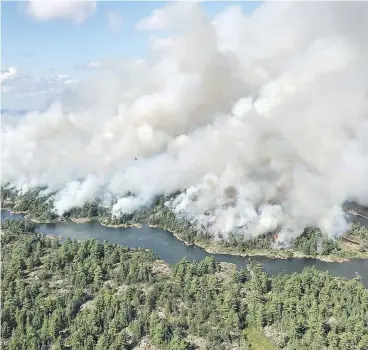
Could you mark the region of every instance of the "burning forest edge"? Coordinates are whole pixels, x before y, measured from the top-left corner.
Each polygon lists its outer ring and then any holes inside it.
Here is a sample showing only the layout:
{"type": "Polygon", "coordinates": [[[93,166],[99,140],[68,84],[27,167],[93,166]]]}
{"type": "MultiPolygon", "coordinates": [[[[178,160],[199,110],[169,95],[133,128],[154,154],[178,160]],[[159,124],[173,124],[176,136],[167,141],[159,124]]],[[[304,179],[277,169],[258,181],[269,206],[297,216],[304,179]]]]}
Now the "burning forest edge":
{"type": "MultiPolygon", "coordinates": [[[[109,207],[104,205],[97,199],[80,207],[71,209],[59,215],[55,212],[52,200],[52,192],[45,196],[40,195],[42,188],[34,189],[22,194],[7,186],[1,186],[1,208],[10,210],[14,213],[26,213],[26,218],[34,222],[41,223],[62,222],[69,219],[76,223],[83,223],[91,221],[96,221],[105,226],[119,228],[135,227],[140,228],[143,224],[147,224],[151,227],[160,228],[170,232],[178,239],[189,245],[194,244],[203,248],[208,252],[213,253],[246,256],[252,256],[256,255],[282,259],[294,257],[305,258],[315,258],[325,261],[340,262],[352,259],[368,259],[368,232],[367,228],[358,224],[352,224],[348,231],[341,237],[335,240],[323,235],[319,229],[313,228],[306,228],[301,236],[297,237],[285,244],[280,244],[277,231],[270,232],[253,238],[248,238],[231,232],[227,238],[222,237],[214,239],[210,232],[204,228],[200,229],[194,227],[190,221],[175,214],[166,204],[170,197],[159,197],[149,206],[142,207],[129,214],[125,213],[116,215],[112,213],[113,201],[109,207]]],[[[352,213],[353,208],[355,212],[362,213],[364,208],[360,211],[357,205],[349,204],[343,207],[346,212],[352,213]]]]}

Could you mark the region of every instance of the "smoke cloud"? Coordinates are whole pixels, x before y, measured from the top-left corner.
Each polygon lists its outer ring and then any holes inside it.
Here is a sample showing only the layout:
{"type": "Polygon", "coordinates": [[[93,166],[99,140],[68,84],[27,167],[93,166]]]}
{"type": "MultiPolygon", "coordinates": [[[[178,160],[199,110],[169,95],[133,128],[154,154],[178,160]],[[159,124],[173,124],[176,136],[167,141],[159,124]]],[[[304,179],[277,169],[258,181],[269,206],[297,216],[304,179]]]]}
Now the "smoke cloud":
{"type": "Polygon", "coordinates": [[[105,199],[112,195],[119,198],[112,211],[131,213],[136,208],[149,203],[155,195],[168,195],[180,190],[181,194],[166,203],[176,214],[213,233],[215,238],[234,232],[250,237],[278,229],[282,241],[299,235],[306,226],[318,227],[333,238],[348,228],[340,205],[346,200],[353,199],[363,204],[368,205],[368,188],[366,181],[368,174],[368,21],[368,2],[276,2],[264,3],[250,15],[244,15],[239,7],[230,7],[210,22],[198,3],[181,2],[156,11],[137,26],[142,29],[166,29],[173,36],[153,39],[150,59],[123,64],[112,73],[104,72],[95,82],[79,86],[72,103],[56,102],[44,113],[32,112],[15,124],[3,124],[1,133],[2,151],[2,183],[11,182],[20,189],[43,185],[59,190],[54,199],[59,213],[97,197],[105,199]],[[127,192],[134,193],[134,197],[123,198],[127,192]]]}

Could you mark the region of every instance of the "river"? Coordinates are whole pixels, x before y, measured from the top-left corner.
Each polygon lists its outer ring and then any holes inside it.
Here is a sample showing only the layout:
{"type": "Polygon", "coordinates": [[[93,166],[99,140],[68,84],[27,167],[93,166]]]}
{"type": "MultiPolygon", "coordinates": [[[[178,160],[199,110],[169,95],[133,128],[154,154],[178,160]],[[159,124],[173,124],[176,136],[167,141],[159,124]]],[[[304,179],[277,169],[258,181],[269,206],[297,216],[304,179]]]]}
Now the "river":
{"type": "MultiPolygon", "coordinates": [[[[96,222],[83,223],[79,224],[69,221],[65,223],[47,224],[38,224],[36,231],[48,234],[61,234],[64,238],[81,239],[96,239],[100,241],[106,241],[135,248],[139,247],[151,249],[163,260],[171,264],[176,262],[185,257],[192,261],[198,261],[208,256],[212,256],[220,262],[226,262],[235,264],[240,268],[244,268],[248,263],[248,258],[238,256],[207,253],[204,249],[196,246],[188,246],[176,238],[170,233],[164,230],[155,228],[151,228],[144,224],[142,228],[111,228],[102,226],[96,222]]],[[[352,260],[348,262],[340,263],[325,262],[315,259],[296,258],[286,259],[274,259],[263,257],[250,257],[253,262],[262,264],[264,271],[270,274],[301,272],[305,267],[314,266],[319,270],[328,271],[333,275],[338,276],[345,277],[349,279],[355,277],[357,272],[361,277],[363,283],[368,289],[368,260],[352,260]]],[[[22,214],[12,214],[6,210],[1,210],[1,220],[10,219],[15,220],[24,218],[22,214]]],[[[358,220],[361,224],[368,225],[368,220],[360,217],[354,217],[353,220],[358,220]]]]}

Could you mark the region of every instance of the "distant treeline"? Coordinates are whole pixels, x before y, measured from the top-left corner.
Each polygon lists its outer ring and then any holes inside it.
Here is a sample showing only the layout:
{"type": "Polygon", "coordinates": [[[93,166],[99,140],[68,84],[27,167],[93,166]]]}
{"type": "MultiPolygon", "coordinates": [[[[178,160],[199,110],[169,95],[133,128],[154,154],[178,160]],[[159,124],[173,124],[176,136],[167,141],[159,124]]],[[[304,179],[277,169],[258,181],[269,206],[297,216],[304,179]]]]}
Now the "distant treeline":
{"type": "MultiPolygon", "coordinates": [[[[168,197],[157,197],[150,207],[142,207],[130,214],[122,213],[118,215],[112,215],[112,209],[117,200],[112,200],[109,206],[104,205],[97,199],[80,207],[76,207],[69,210],[60,217],[55,213],[52,199],[54,194],[41,195],[44,188],[40,188],[29,191],[22,195],[7,187],[1,187],[1,198],[2,206],[13,205],[13,211],[27,211],[29,218],[42,222],[47,222],[72,218],[91,218],[108,225],[132,224],[144,221],[175,233],[178,237],[189,243],[196,243],[200,242],[209,243],[213,241],[213,235],[204,228],[195,227],[187,220],[177,217],[171,209],[164,204],[168,197]]],[[[368,229],[355,223],[344,236],[352,235],[360,239],[356,242],[358,253],[342,249],[339,240],[333,240],[322,234],[320,230],[310,228],[306,229],[302,235],[292,240],[289,250],[290,254],[294,251],[310,256],[323,255],[333,255],[339,257],[353,257],[357,254],[368,251],[368,229]]],[[[221,237],[219,242],[225,247],[241,252],[246,252],[252,250],[272,250],[275,234],[271,233],[250,239],[243,235],[230,233],[226,239],[221,237]]]]}
{"type": "Polygon", "coordinates": [[[263,272],[260,265],[251,266],[248,270],[237,271],[234,267],[218,262],[209,256],[200,262],[191,263],[185,259],[171,267],[158,259],[152,251],[130,248],[93,240],[78,241],[68,239],[61,244],[58,240],[34,232],[35,225],[28,221],[5,221],[2,225],[1,277],[2,281],[2,299],[1,348],[34,350],[45,349],[132,349],[143,342],[158,349],[170,349],[174,350],[195,349],[198,345],[203,349],[271,349],[308,350],[312,349],[345,350],[366,350],[368,346],[368,292],[357,277],[349,281],[312,269],[306,269],[300,274],[286,274],[270,277],[263,272]]]}

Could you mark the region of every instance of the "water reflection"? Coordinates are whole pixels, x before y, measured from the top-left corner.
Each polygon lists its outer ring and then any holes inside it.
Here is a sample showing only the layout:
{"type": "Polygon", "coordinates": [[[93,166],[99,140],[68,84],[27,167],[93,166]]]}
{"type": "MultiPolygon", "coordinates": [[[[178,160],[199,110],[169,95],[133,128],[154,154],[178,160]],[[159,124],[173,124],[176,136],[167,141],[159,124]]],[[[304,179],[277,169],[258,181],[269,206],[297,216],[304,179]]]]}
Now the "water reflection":
{"type": "MultiPolygon", "coordinates": [[[[227,262],[236,264],[240,268],[244,268],[248,263],[248,258],[238,256],[215,254],[208,253],[200,247],[194,246],[188,246],[178,240],[170,233],[161,229],[151,228],[145,225],[141,228],[111,228],[102,226],[98,223],[91,223],[77,224],[69,221],[65,223],[49,224],[38,224],[36,231],[51,234],[61,234],[64,238],[81,239],[95,239],[132,247],[139,247],[151,249],[162,259],[170,263],[174,263],[185,257],[192,261],[197,261],[202,259],[207,256],[214,256],[219,262],[227,262]]],[[[362,281],[367,288],[368,286],[368,260],[354,260],[342,263],[334,263],[324,262],[314,259],[301,259],[297,258],[287,259],[274,259],[263,257],[252,257],[251,260],[256,263],[258,262],[262,264],[265,271],[270,274],[301,272],[305,267],[314,266],[319,270],[328,271],[333,275],[349,278],[354,278],[357,272],[362,277],[362,281]]],[[[1,210],[2,220],[9,219],[16,220],[24,217],[20,214],[11,214],[7,211],[1,210]]],[[[368,224],[365,218],[360,218],[362,224],[368,224]]]]}

